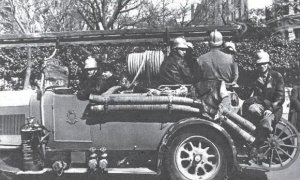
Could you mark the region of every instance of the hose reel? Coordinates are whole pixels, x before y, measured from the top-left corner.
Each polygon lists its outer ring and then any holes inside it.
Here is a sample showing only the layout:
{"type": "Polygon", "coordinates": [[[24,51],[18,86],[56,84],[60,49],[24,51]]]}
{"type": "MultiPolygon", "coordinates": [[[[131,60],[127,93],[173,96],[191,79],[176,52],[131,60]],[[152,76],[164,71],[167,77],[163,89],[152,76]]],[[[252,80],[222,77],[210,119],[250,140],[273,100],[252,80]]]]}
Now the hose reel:
{"type": "Polygon", "coordinates": [[[142,76],[142,77],[146,77],[150,76],[152,78],[158,75],[159,73],[160,66],[162,63],[164,59],[164,55],[162,51],[148,51],[147,49],[147,51],[140,53],[133,53],[129,54],[127,58],[128,72],[130,76],[134,76],[138,74],[142,76]]]}

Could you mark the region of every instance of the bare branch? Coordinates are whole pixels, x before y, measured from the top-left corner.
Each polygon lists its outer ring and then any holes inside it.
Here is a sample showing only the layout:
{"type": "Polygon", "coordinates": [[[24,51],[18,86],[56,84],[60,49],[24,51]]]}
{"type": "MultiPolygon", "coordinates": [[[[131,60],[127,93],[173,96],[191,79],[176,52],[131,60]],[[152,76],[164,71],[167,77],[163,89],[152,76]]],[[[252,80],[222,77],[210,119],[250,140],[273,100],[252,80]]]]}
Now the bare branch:
{"type": "Polygon", "coordinates": [[[120,13],[123,13],[131,11],[135,9],[136,9],[142,5],[143,4],[137,4],[137,5],[131,8],[130,8],[120,11],[120,13]]]}
{"type": "Polygon", "coordinates": [[[27,31],[23,25],[20,20],[17,16],[16,12],[17,10],[16,11],[16,6],[14,2],[14,0],[9,0],[10,5],[11,5],[13,16],[16,22],[20,28],[23,33],[27,33],[27,31]]]}
{"type": "Polygon", "coordinates": [[[90,29],[94,30],[94,28],[90,23],[88,19],[86,17],[81,10],[77,9],[77,11],[81,16],[85,22],[88,26],[89,28],[90,26],[90,29]]]}

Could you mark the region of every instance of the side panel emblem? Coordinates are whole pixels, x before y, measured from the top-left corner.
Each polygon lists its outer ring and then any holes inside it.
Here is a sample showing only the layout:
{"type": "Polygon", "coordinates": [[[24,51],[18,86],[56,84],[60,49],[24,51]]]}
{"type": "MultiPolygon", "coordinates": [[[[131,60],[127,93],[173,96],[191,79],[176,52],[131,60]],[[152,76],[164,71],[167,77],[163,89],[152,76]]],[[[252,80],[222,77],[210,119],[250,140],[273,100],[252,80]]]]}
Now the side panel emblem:
{"type": "Polygon", "coordinates": [[[69,110],[67,113],[67,118],[66,122],[72,125],[77,123],[78,122],[76,114],[74,110],[69,110]]]}

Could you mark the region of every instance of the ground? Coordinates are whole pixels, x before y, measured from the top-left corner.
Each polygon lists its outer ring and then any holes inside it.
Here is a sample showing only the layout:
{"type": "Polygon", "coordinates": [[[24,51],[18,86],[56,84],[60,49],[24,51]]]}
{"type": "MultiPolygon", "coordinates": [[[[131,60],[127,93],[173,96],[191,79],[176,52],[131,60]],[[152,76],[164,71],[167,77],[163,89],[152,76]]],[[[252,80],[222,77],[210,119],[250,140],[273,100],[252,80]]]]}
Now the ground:
{"type": "MultiPolygon", "coordinates": [[[[299,169],[300,165],[300,158],[298,158],[298,159],[293,165],[286,169],[280,171],[266,172],[254,170],[246,170],[239,175],[235,178],[232,180],[280,180],[284,179],[293,180],[299,180],[300,173],[299,169]]],[[[54,175],[38,175],[40,176],[36,176],[26,177],[27,176],[18,177],[12,180],[81,180],[86,179],[88,178],[84,175],[64,175],[60,177],[58,177],[54,175]]],[[[120,174],[116,175],[109,175],[105,177],[101,178],[94,178],[98,180],[100,179],[111,180],[158,180],[160,179],[156,176],[144,175],[125,175],[120,174]]],[[[2,174],[0,174],[0,180],[11,180],[2,174]]]]}

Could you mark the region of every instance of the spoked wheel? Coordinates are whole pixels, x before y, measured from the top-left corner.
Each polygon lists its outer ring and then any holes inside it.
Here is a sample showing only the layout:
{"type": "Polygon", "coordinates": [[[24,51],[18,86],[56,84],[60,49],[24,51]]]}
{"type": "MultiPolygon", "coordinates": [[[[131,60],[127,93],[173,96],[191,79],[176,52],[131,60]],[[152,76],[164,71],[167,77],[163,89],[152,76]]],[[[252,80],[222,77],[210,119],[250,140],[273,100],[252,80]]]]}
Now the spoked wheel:
{"type": "Polygon", "coordinates": [[[264,144],[259,147],[260,157],[253,160],[257,165],[261,166],[265,169],[272,170],[279,170],[284,169],[290,166],[298,157],[300,148],[299,144],[300,144],[298,131],[294,127],[292,124],[285,120],[281,120],[281,121],[277,123],[275,128],[273,132],[270,136],[264,143],[264,144]]]}
{"type": "Polygon", "coordinates": [[[199,179],[203,180],[216,179],[216,180],[223,179],[226,175],[226,171],[227,163],[223,148],[220,142],[218,142],[217,137],[213,138],[205,134],[197,133],[185,133],[174,139],[170,147],[170,151],[167,155],[167,165],[166,167],[170,176],[172,180],[190,180],[199,179]]]}

